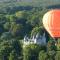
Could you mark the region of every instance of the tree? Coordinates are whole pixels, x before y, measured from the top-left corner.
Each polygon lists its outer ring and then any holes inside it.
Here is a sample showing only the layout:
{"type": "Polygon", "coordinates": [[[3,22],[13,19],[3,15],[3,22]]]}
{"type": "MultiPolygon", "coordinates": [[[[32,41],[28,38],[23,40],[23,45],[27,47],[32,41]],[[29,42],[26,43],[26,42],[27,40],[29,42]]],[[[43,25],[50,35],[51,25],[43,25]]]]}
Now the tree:
{"type": "Polygon", "coordinates": [[[48,60],[55,60],[56,51],[52,50],[53,51],[49,51],[47,52],[48,58],[48,60]]]}
{"type": "Polygon", "coordinates": [[[43,46],[40,46],[36,44],[32,44],[28,45],[24,47],[23,48],[23,60],[38,60],[38,56],[40,51],[45,49],[46,48],[43,49],[43,46]]]}
{"type": "Polygon", "coordinates": [[[22,54],[22,47],[20,41],[15,39],[15,41],[14,39],[12,43],[13,47],[13,48],[18,56],[21,56],[22,54]]]}
{"type": "MultiPolygon", "coordinates": [[[[40,20],[39,21],[39,16],[36,14],[30,14],[32,15],[28,16],[27,20],[28,18],[28,21],[26,21],[34,27],[39,26],[40,20]]],[[[36,12],[35,11],[35,13],[36,13],[36,12]]]]}
{"type": "Polygon", "coordinates": [[[18,11],[18,13],[17,11],[15,15],[17,16],[15,17],[22,18],[26,19],[28,15],[26,11],[18,11]]]}
{"type": "Polygon", "coordinates": [[[21,60],[22,60],[22,47],[20,41],[13,39],[9,40],[5,41],[7,40],[4,41],[4,39],[1,43],[0,41],[0,58],[1,60],[5,60],[12,59],[13,60],[14,59],[15,60],[16,57],[16,60],[20,59],[21,60]]]}
{"type": "Polygon", "coordinates": [[[48,41],[47,46],[47,51],[50,51],[55,50],[56,52],[57,48],[55,45],[55,41],[52,39],[48,41]]]}
{"type": "Polygon", "coordinates": [[[59,39],[56,41],[57,45],[56,43],[57,49],[58,50],[60,51],[60,39],[59,39]]]}
{"type": "Polygon", "coordinates": [[[55,41],[53,40],[49,40],[47,46],[47,48],[48,60],[55,60],[56,51],[57,49],[55,45],[55,41]]]}
{"type": "Polygon", "coordinates": [[[12,34],[9,32],[6,32],[2,33],[2,34],[0,39],[3,40],[10,40],[12,38],[12,34]]]}
{"type": "Polygon", "coordinates": [[[60,60],[60,51],[57,51],[55,58],[55,60],[60,60]]]}
{"type": "Polygon", "coordinates": [[[39,60],[47,60],[47,53],[43,50],[39,52],[39,60]]]}
{"type": "Polygon", "coordinates": [[[31,36],[36,35],[38,33],[42,35],[44,32],[44,28],[42,27],[37,27],[33,28],[33,29],[31,33],[31,36]]]}
{"type": "Polygon", "coordinates": [[[4,25],[4,30],[5,28],[8,32],[11,26],[9,22],[6,22],[4,25]]]}
{"type": "Polygon", "coordinates": [[[17,24],[14,22],[12,22],[11,25],[11,29],[10,30],[13,36],[20,36],[18,35],[22,36],[23,34],[23,25],[21,24],[17,24]]]}
{"type": "Polygon", "coordinates": [[[3,60],[8,60],[8,57],[12,49],[12,47],[8,41],[4,41],[0,43],[0,59],[3,60]]]}
{"type": "Polygon", "coordinates": [[[15,51],[13,51],[10,53],[9,60],[18,60],[18,56],[17,58],[15,51]]]}

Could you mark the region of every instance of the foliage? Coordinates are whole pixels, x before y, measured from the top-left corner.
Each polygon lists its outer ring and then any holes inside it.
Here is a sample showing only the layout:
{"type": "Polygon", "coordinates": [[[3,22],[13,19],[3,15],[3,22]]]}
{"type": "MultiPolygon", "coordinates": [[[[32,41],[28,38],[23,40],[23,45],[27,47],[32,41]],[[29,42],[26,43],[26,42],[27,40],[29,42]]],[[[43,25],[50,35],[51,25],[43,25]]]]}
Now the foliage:
{"type": "Polygon", "coordinates": [[[43,50],[39,52],[39,60],[47,60],[47,53],[43,50]]]}
{"type": "Polygon", "coordinates": [[[45,46],[40,46],[36,44],[33,44],[29,45],[22,49],[25,49],[23,50],[24,60],[27,60],[25,59],[30,60],[30,59],[33,60],[33,59],[36,60],[38,59],[39,52],[42,50],[44,50],[47,49],[43,47],[45,46]],[[37,48],[37,52],[36,50],[37,48]]]}
{"type": "Polygon", "coordinates": [[[18,60],[18,59],[15,52],[13,51],[10,53],[9,60],[18,60]]]}
{"type": "Polygon", "coordinates": [[[56,42],[57,50],[60,50],[60,37],[56,42]]]}
{"type": "MultiPolygon", "coordinates": [[[[22,48],[19,41],[15,40],[11,40],[13,41],[6,40],[8,41],[2,41],[0,45],[0,59],[3,60],[14,59],[16,57],[22,56],[22,48]]],[[[17,59],[18,59],[18,58],[17,57],[17,59]]]]}
{"type": "Polygon", "coordinates": [[[55,60],[60,60],[60,51],[57,51],[55,58],[55,60]]]}
{"type": "Polygon", "coordinates": [[[33,60],[34,58],[34,60],[38,59],[39,51],[42,50],[42,47],[38,46],[40,45],[35,44],[31,44],[23,48],[23,54],[24,58],[23,56],[24,59],[22,60],[31,60],[29,59],[33,60]],[[36,50],[37,48],[37,52],[36,50]]]}
{"type": "Polygon", "coordinates": [[[31,33],[31,36],[36,35],[38,32],[41,36],[44,32],[44,28],[42,27],[37,27],[33,28],[33,29],[31,33]]]}
{"type": "Polygon", "coordinates": [[[53,51],[48,51],[48,58],[46,59],[51,60],[55,60],[56,51],[52,50],[53,51]]]}
{"type": "Polygon", "coordinates": [[[56,52],[57,47],[55,45],[55,41],[54,40],[50,40],[48,41],[47,50],[50,51],[55,50],[56,52]]]}
{"type": "MultiPolygon", "coordinates": [[[[46,5],[46,1],[35,0],[31,1],[29,0],[28,4],[27,2],[23,2],[19,1],[19,2],[16,0],[17,1],[13,0],[12,1],[8,0],[10,1],[5,0],[7,1],[0,0],[4,2],[0,2],[0,60],[38,60],[39,57],[39,60],[51,60],[55,58],[56,60],[60,60],[59,59],[60,52],[55,53],[57,52],[55,51],[60,49],[58,45],[56,49],[56,46],[53,44],[55,44],[53,40],[54,39],[49,40],[46,46],[40,46],[36,44],[32,44],[25,47],[23,48],[23,44],[22,44],[20,40],[24,40],[23,39],[25,35],[31,35],[29,36],[36,35],[38,32],[41,36],[44,32],[44,29],[42,24],[42,20],[43,16],[45,13],[46,12],[50,9],[46,8],[50,6],[50,5],[54,5],[53,3],[51,4],[51,2],[47,1],[48,2],[46,5]],[[23,49],[22,51],[22,47],[23,49]]],[[[57,4],[60,3],[59,1],[57,4]]],[[[50,36],[49,37],[50,39],[50,36]]]]}

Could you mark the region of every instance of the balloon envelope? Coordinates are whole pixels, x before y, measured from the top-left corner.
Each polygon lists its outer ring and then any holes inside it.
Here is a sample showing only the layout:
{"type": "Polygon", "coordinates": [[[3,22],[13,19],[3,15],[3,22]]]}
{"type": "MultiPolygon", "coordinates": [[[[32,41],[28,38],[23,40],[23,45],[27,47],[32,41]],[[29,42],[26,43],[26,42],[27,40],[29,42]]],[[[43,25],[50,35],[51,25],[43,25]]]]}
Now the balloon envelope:
{"type": "Polygon", "coordinates": [[[45,28],[51,36],[55,38],[60,37],[60,10],[56,9],[54,10],[52,10],[46,13],[43,17],[43,24],[45,28]]]}

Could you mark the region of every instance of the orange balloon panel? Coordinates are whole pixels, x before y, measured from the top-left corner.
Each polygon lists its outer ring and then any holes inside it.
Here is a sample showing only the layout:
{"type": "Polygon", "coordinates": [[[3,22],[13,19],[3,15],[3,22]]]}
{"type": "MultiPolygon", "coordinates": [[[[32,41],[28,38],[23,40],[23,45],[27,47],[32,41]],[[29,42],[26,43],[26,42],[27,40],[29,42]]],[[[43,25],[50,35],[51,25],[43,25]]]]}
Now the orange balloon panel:
{"type": "Polygon", "coordinates": [[[56,9],[57,10],[52,10],[46,13],[43,17],[43,24],[45,28],[49,33],[52,37],[60,37],[60,10],[56,9]]]}

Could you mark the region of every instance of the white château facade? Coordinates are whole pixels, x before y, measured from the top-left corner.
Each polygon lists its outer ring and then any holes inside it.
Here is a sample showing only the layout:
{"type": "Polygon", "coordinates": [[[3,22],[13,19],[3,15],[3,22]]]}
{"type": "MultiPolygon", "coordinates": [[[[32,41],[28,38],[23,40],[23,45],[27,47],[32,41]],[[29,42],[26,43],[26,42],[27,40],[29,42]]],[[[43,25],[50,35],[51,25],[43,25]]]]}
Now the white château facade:
{"type": "Polygon", "coordinates": [[[25,46],[31,44],[37,44],[42,45],[46,45],[46,40],[45,33],[42,34],[44,35],[36,34],[38,35],[31,37],[33,38],[30,38],[26,36],[24,38],[23,45],[25,46]]]}

